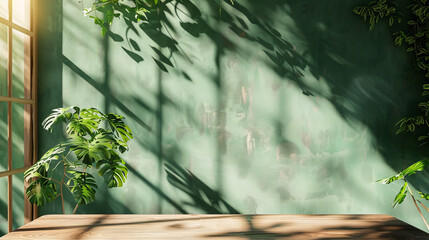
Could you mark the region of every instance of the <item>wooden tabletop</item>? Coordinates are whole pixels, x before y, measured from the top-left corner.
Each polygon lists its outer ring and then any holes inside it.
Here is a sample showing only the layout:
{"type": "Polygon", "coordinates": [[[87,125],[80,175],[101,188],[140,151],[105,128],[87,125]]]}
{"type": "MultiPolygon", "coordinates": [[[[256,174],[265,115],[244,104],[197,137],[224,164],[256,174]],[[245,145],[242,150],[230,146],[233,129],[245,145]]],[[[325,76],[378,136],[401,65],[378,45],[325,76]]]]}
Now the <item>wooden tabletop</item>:
{"type": "Polygon", "coordinates": [[[3,240],[10,239],[113,239],[183,239],[286,239],[402,239],[429,239],[429,234],[390,216],[384,215],[45,215],[0,238],[3,240]]]}

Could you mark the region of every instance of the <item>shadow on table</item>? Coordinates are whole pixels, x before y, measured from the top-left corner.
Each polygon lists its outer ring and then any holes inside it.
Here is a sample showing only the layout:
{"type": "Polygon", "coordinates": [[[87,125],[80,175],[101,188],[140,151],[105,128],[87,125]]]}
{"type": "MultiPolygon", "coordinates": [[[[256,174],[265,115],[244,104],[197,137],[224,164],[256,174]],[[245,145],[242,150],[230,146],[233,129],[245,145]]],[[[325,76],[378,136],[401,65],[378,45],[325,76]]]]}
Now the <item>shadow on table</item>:
{"type": "MultiPolygon", "coordinates": [[[[97,227],[132,226],[138,227],[143,224],[154,224],[149,228],[151,232],[145,232],[144,228],[134,228],[137,229],[142,229],[141,234],[150,233],[152,237],[159,231],[160,234],[174,233],[178,237],[182,234],[187,234],[182,237],[187,237],[191,236],[203,239],[218,238],[266,239],[319,239],[317,240],[332,239],[427,239],[428,234],[401,221],[395,220],[377,221],[372,217],[368,218],[368,215],[345,215],[332,219],[330,215],[316,215],[316,219],[309,219],[315,215],[308,215],[300,216],[295,223],[292,218],[285,220],[277,220],[261,219],[261,215],[211,215],[185,217],[160,219],[144,221],[132,221],[132,219],[125,219],[125,222],[119,222],[117,218],[113,224],[109,222],[111,216],[107,215],[102,215],[97,218],[90,224],[82,224],[71,226],[48,226],[32,228],[28,227],[16,230],[16,233],[25,232],[82,229],[76,234],[71,233],[74,239],[79,239],[87,237],[86,233],[97,227]],[[217,224],[208,220],[229,221],[233,219],[237,220],[232,222],[229,229],[238,229],[238,231],[223,232],[220,227],[212,228],[212,224],[217,224]],[[193,221],[197,221],[202,227],[195,228],[195,224],[187,225],[184,223],[193,221]],[[204,233],[204,226],[208,226],[207,231],[221,231],[215,234],[204,233]],[[196,235],[192,235],[196,229],[196,235]],[[330,219],[334,221],[330,223],[330,219]],[[206,220],[210,222],[203,222],[206,220]]],[[[64,216],[64,218],[69,218],[72,224],[72,216],[64,216]]]]}
{"type": "MultiPolygon", "coordinates": [[[[340,220],[344,221],[343,225],[339,225],[334,227],[320,227],[310,221],[308,222],[314,224],[313,226],[309,225],[305,226],[299,225],[295,226],[291,223],[287,224],[283,222],[274,223],[265,227],[260,227],[256,226],[257,215],[242,215],[246,220],[248,229],[241,231],[224,232],[219,234],[205,235],[204,238],[228,238],[259,239],[315,239],[319,240],[350,239],[399,239],[403,240],[412,239],[428,239],[429,235],[418,229],[399,220],[392,220],[376,222],[372,218],[372,221],[364,218],[368,215],[346,215],[340,220]],[[360,221],[361,224],[355,224],[351,226],[346,223],[351,220],[354,221],[360,221]]],[[[322,221],[330,221],[326,219],[322,221]]]]}

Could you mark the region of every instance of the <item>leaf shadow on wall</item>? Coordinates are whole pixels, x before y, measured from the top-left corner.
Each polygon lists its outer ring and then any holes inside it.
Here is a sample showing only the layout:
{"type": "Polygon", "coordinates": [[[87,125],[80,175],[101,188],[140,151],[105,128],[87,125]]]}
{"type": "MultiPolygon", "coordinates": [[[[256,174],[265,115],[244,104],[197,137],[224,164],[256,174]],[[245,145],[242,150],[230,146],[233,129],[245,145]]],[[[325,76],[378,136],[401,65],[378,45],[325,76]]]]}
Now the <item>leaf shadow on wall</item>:
{"type": "MultiPolygon", "coordinates": [[[[235,52],[252,57],[252,52],[262,52],[265,56],[256,58],[270,69],[285,82],[290,82],[302,90],[303,94],[316,100],[321,99],[329,101],[341,117],[348,122],[357,122],[367,127],[371,134],[373,148],[382,155],[386,162],[395,169],[399,170],[428,153],[425,149],[417,148],[412,136],[395,136],[394,122],[403,116],[412,114],[417,101],[413,96],[420,95],[419,84],[407,83],[404,79],[411,78],[403,73],[413,71],[400,49],[394,47],[390,35],[386,33],[386,29],[370,33],[361,19],[351,13],[353,3],[335,0],[328,4],[314,1],[292,1],[288,2],[276,0],[266,4],[259,1],[237,2],[233,5],[226,3],[220,7],[217,1],[208,1],[208,9],[203,10],[190,1],[181,0],[175,8],[168,5],[160,5],[160,14],[149,14],[153,22],[134,24],[125,7],[121,17],[128,27],[123,33],[108,32],[108,37],[115,42],[127,42],[128,48],[122,47],[125,53],[138,64],[152,58],[160,73],[160,89],[154,93],[158,98],[157,108],[152,107],[139,96],[129,96],[132,102],[145,109],[155,118],[157,127],[150,127],[156,134],[156,138],[150,140],[156,143],[153,148],[162,168],[165,162],[163,134],[163,108],[182,104],[169,99],[163,91],[161,82],[163,74],[178,72],[191,83],[198,81],[185,69],[178,69],[175,58],[182,58],[192,62],[191,53],[186,51],[181,47],[183,43],[173,37],[175,33],[184,31],[195,38],[207,37],[215,47],[215,74],[208,76],[214,84],[217,98],[216,112],[222,117],[217,118],[215,124],[217,145],[216,150],[217,165],[215,174],[218,178],[215,189],[222,197],[223,156],[226,150],[225,109],[225,83],[222,79],[221,59],[228,52],[235,52]],[[142,46],[147,43],[136,37],[130,37],[130,32],[143,38],[141,31],[156,44],[151,45],[152,53],[147,56],[141,52],[142,46]],[[323,90],[316,86],[308,84],[307,77],[325,81],[329,89],[323,90]],[[286,34],[280,15],[289,16],[294,27],[286,34]],[[241,42],[252,42],[256,48],[251,51],[241,48],[241,42]],[[189,12],[187,20],[181,20],[178,15],[178,11],[189,12]],[[179,27],[172,22],[171,16],[179,20],[179,27]],[[227,25],[229,29],[225,32],[217,27],[227,25]],[[385,61],[380,61],[381,56],[386,56],[385,61]],[[292,35],[295,39],[288,41],[292,35]]],[[[133,122],[142,119],[131,110],[127,110],[126,105],[109,95],[106,100],[132,116],[133,122]]],[[[102,93],[110,90],[87,77],[82,77],[102,93]]],[[[421,174],[413,184],[418,187],[423,187],[428,181],[421,174]]],[[[81,76],[86,76],[83,71],[79,73],[74,64],[63,59],[65,64],[81,76]]],[[[184,173],[178,168],[177,174],[184,173]]],[[[180,163],[180,158],[173,161],[180,163]]],[[[158,189],[158,194],[164,190],[158,189]]],[[[310,149],[316,153],[317,149],[310,149]]]]}
{"type": "MultiPolygon", "coordinates": [[[[139,24],[140,29],[154,42],[158,44],[153,50],[153,59],[161,71],[165,72],[174,69],[174,55],[186,58],[191,54],[184,51],[179,42],[173,39],[174,32],[185,31],[196,38],[206,35],[216,46],[217,52],[216,58],[221,58],[225,51],[241,52],[239,41],[249,41],[255,43],[257,50],[265,53],[266,59],[260,59],[282,78],[293,83],[301,89],[304,95],[321,97],[331,102],[341,117],[350,122],[356,121],[368,127],[373,138],[373,148],[382,154],[387,163],[398,171],[427,154],[425,148],[418,148],[414,136],[395,136],[395,122],[403,116],[412,115],[417,112],[416,105],[420,91],[418,83],[410,83],[404,80],[419,76],[419,74],[410,75],[413,69],[407,57],[402,53],[403,49],[393,46],[393,42],[385,27],[370,33],[365,23],[351,12],[355,3],[346,3],[339,1],[332,1],[328,4],[311,1],[273,1],[268,4],[255,1],[243,3],[239,2],[219,6],[217,2],[209,1],[210,10],[204,12],[190,0],[174,1],[174,8],[167,5],[173,1],[159,6],[159,13],[148,14],[149,22],[139,24]],[[302,43],[295,45],[282,34],[284,27],[272,17],[277,10],[291,17],[295,28],[291,35],[297,35],[302,43]],[[323,79],[329,87],[329,92],[323,91],[313,85],[307,85],[306,76],[307,69],[315,79],[323,79]],[[229,26],[229,33],[222,32],[210,23],[209,18],[229,26]],[[180,23],[180,29],[171,21],[168,15],[174,16],[180,23]],[[180,19],[179,12],[187,12],[187,19],[180,19]],[[164,55],[158,48],[168,50],[169,56],[164,55]],[[332,4],[339,8],[331,8],[332,4]],[[231,35],[236,35],[233,41],[231,35]],[[350,11],[339,11],[343,9],[350,11]]],[[[131,47],[126,53],[138,63],[131,51],[138,55],[139,44],[146,44],[125,34],[125,38],[131,47]]],[[[128,11],[124,8],[123,19],[129,28],[125,32],[132,31],[140,35],[132,21],[133,16],[127,16],[128,11]]],[[[218,87],[219,109],[223,106],[223,95],[222,83],[216,76],[212,78],[218,87]]],[[[428,182],[422,173],[413,183],[417,187],[424,189],[428,182]]],[[[109,36],[115,41],[125,41],[119,34],[110,32],[109,36]]],[[[194,81],[187,72],[183,71],[183,76],[190,81],[194,81]]]]}

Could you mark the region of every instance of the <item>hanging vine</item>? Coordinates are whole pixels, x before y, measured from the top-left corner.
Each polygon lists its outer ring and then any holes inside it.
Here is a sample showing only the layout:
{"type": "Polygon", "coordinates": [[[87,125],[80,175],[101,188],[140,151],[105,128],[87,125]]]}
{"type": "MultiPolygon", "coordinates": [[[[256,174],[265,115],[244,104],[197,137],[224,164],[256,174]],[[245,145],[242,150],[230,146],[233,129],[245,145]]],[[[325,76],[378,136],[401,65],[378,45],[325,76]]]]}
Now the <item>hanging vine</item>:
{"type": "MultiPolygon", "coordinates": [[[[416,71],[423,72],[424,76],[422,79],[423,90],[422,94],[427,100],[419,103],[418,106],[420,112],[417,116],[405,117],[397,122],[398,129],[396,133],[407,132],[413,132],[418,128],[424,130],[427,134],[418,136],[418,140],[422,145],[426,144],[429,136],[429,84],[427,83],[429,78],[429,0],[415,0],[405,9],[399,9],[398,5],[395,1],[389,0],[380,0],[371,2],[365,6],[358,6],[353,9],[353,12],[361,16],[370,26],[370,30],[373,30],[376,24],[380,21],[388,20],[389,25],[393,31],[393,36],[395,44],[399,46],[403,45],[407,46],[406,51],[412,53],[416,71]],[[409,16],[406,22],[402,22],[405,16],[409,16]]],[[[429,209],[419,200],[414,196],[408,184],[407,178],[419,171],[423,171],[426,166],[429,165],[429,159],[424,159],[413,164],[396,175],[391,177],[376,181],[383,184],[388,184],[395,181],[400,180],[404,181],[404,184],[395,198],[392,206],[395,207],[403,202],[408,193],[411,195],[413,202],[422,218],[429,231],[429,226],[417,204],[418,203],[429,212],[429,209]]],[[[429,194],[419,192],[421,198],[429,200],[429,194]]]]}

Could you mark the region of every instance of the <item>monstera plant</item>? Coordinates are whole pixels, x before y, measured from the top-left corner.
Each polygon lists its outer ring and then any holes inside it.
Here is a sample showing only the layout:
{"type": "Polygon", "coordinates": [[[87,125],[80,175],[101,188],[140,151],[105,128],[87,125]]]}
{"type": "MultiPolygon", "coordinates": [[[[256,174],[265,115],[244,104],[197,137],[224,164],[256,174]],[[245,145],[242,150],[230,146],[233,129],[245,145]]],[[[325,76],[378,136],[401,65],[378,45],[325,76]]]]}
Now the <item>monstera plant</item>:
{"type": "Polygon", "coordinates": [[[84,109],[78,107],[56,108],[43,122],[43,128],[51,132],[54,125],[60,124],[65,126],[65,131],[68,137],[65,141],[60,142],[49,150],[32,166],[23,175],[29,183],[26,193],[30,202],[39,206],[42,206],[61,196],[62,208],[64,214],[64,191],[69,191],[73,196],[77,204],[72,213],[75,213],[79,205],[84,205],[94,201],[97,188],[96,178],[90,172],[90,168],[96,170],[109,188],[121,187],[127,179],[128,170],[124,161],[120,155],[128,150],[128,142],[133,138],[131,129],[124,122],[124,117],[113,113],[105,114],[94,108],[84,109]]]}

